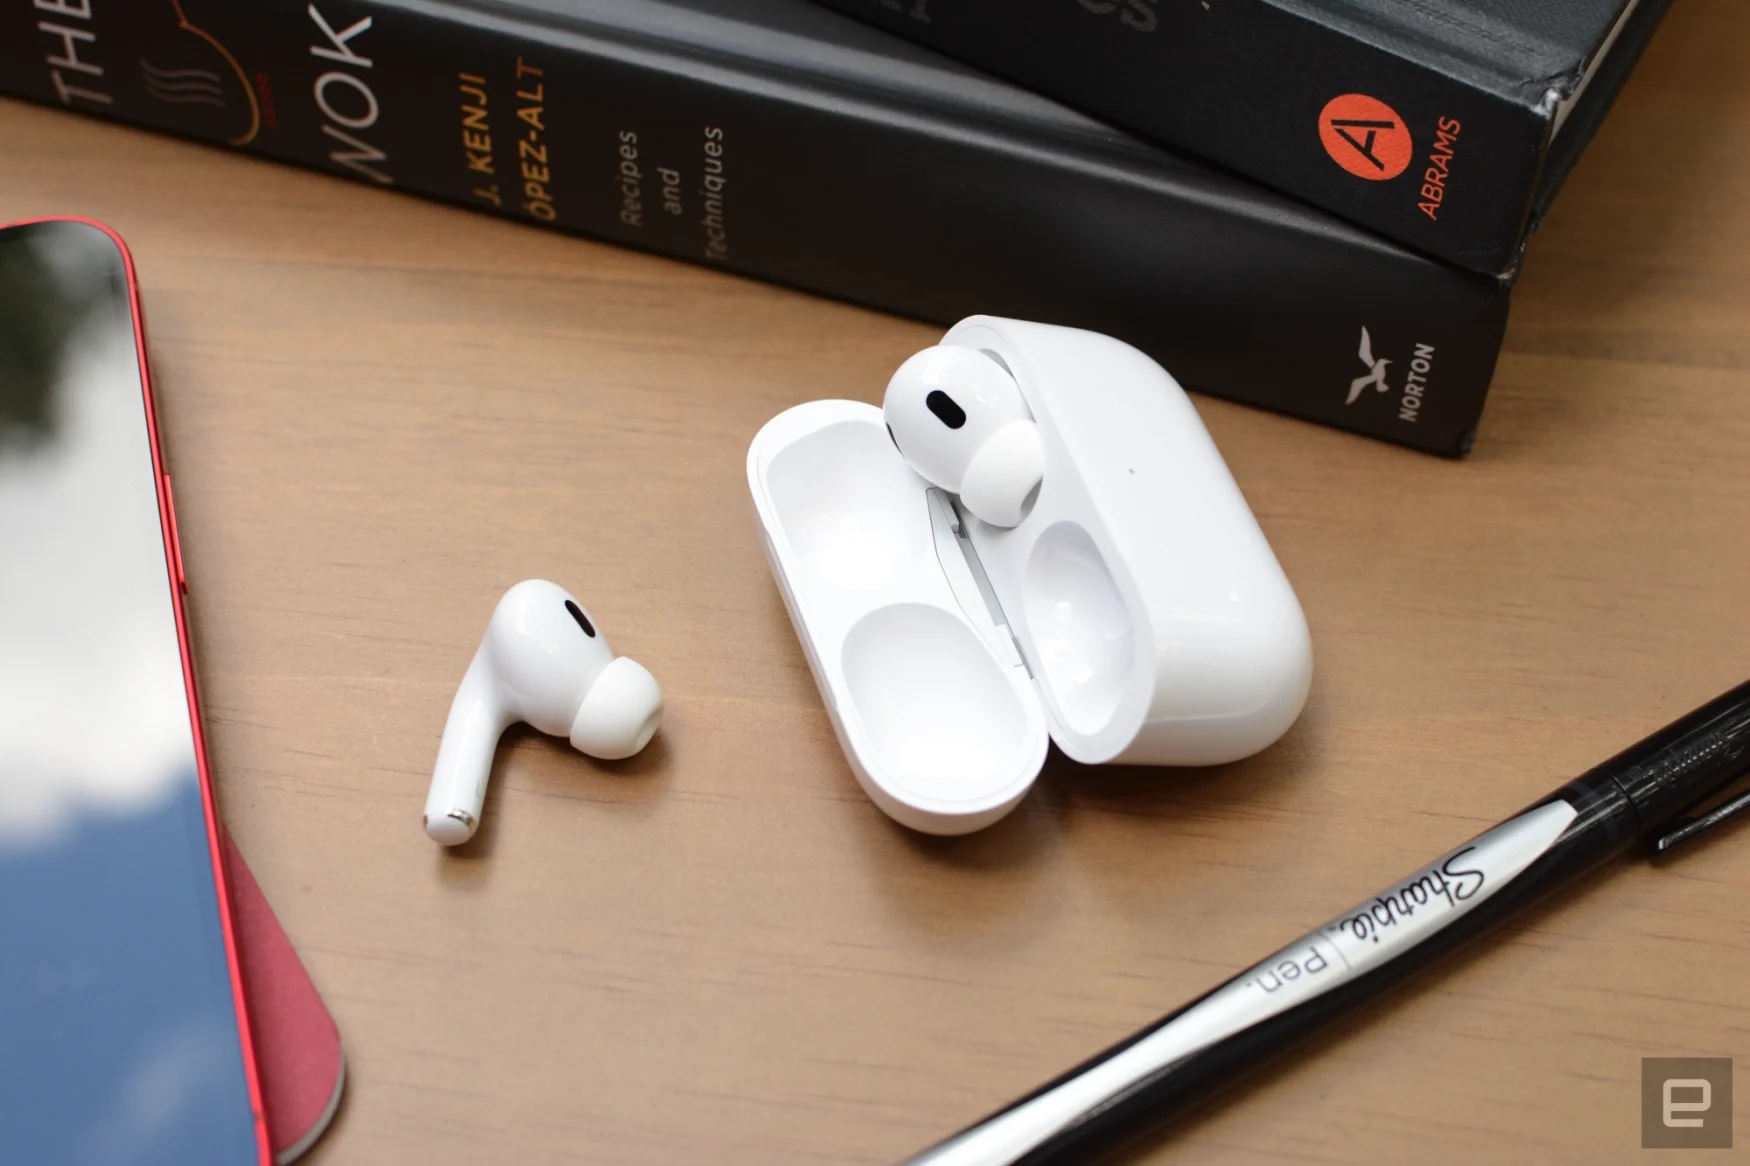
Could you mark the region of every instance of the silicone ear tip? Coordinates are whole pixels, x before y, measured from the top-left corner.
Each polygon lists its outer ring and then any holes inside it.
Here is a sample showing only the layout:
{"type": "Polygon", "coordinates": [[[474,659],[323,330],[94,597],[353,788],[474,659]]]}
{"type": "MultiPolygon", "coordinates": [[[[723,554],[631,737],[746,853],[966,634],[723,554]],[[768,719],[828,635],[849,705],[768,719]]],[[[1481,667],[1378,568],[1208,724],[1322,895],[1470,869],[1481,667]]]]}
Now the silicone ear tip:
{"type": "Polygon", "coordinates": [[[630,658],[618,657],[601,672],[585,697],[573,722],[569,738],[573,747],[586,754],[603,760],[616,760],[633,756],[644,748],[657,730],[665,701],[658,683],[648,670],[630,658]]]}
{"type": "Polygon", "coordinates": [[[975,516],[992,525],[1006,528],[1018,525],[1024,516],[1030,499],[1042,481],[1044,468],[1044,450],[1037,424],[1029,420],[1015,420],[996,432],[979,449],[966,469],[960,492],[961,501],[975,516]]]}

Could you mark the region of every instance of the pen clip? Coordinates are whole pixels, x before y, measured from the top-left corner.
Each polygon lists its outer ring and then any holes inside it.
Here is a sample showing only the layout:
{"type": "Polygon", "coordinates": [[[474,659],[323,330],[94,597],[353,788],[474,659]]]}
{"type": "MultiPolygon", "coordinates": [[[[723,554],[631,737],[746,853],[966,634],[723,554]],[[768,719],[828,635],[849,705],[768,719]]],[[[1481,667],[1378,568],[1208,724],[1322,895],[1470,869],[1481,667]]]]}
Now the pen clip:
{"type": "Polygon", "coordinates": [[[1677,846],[1696,837],[1750,807],[1750,790],[1747,790],[1706,812],[1674,820],[1670,824],[1673,828],[1666,830],[1654,839],[1651,850],[1655,856],[1667,854],[1677,846]]]}

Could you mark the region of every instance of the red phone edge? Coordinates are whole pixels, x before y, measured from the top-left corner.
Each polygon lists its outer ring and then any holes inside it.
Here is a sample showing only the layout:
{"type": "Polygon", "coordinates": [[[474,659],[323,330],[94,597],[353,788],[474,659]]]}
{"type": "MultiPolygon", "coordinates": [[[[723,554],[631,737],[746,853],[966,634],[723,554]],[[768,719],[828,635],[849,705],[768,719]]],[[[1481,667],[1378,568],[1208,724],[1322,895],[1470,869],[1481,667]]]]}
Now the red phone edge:
{"type": "Polygon", "coordinates": [[[211,782],[183,594],[178,572],[168,492],[154,404],[137,275],[131,252],[119,234],[104,223],[77,216],[45,216],[0,224],[0,229],[52,222],[78,223],[101,231],[114,243],[123,259],[153,466],[167,576],[173,605],[209,847],[209,862],[212,869],[257,1144],[259,1166],[272,1166],[275,1160],[269,1140],[247,1003],[244,992],[232,916],[230,890],[222,854],[217,814],[211,782]]]}

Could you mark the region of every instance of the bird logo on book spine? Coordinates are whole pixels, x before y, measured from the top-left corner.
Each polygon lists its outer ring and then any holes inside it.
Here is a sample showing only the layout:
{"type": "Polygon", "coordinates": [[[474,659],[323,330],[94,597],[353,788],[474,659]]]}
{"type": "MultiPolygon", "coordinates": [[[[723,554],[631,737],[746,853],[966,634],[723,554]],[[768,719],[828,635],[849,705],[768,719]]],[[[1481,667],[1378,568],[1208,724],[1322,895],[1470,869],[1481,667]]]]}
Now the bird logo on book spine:
{"type": "Polygon", "coordinates": [[[1372,344],[1368,329],[1364,325],[1361,330],[1358,356],[1370,371],[1365,375],[1352,380],[1345,404],[1353,405],[1369,385],[1382,393],[1389,392],[1391,387],[1386,383],[1387,367],[1391,362],[1389,358],[1375,359],[1372,354],[1372,344]]]}

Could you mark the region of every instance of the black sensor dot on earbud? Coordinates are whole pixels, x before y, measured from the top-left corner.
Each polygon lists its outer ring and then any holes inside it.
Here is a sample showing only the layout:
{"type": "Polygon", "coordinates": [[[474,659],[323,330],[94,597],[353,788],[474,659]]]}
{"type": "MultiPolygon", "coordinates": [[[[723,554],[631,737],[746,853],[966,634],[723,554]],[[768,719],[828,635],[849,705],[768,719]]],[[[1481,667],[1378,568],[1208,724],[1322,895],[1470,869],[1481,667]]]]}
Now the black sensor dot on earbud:
{"type": "Polygon", "coordinates": [[[965,411],[947,394],[940,390],[933,390],[926,397],[925,402],[928,409],[950,429],[959,429],[965,424],[967,417],[965,411]]]}
{"type": "Polygon", "coordinates": [[[573,600],[567,599],[564,605],[567,610],[588,637],[595,638],[597,633],[583,611],[573,600]]]}

